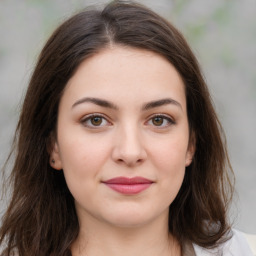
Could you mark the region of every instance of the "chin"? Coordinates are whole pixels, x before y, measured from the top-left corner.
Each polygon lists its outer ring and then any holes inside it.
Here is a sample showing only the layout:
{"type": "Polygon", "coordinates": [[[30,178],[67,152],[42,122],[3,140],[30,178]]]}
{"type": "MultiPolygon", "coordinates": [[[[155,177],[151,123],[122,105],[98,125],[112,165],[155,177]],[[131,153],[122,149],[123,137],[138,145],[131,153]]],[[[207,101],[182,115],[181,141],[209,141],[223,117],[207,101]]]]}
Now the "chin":
{"type": "Polygon", "coordinates": [[[106,218],[108,222],[112,224],[114,226],[122,228],[133,228],[140,227],[147,224],[148,223],[152,222],[157,216],[152,215],[148,210],[147,212],[141,211],[130,211],[126,210],[125,212],[120,212],[106,218]]]}
{"type": "Polygon", "coordinates": [[[149,220],[141,219],[134,219],[128,218],[130,219],[121,218],[112,222],[111,223],[112,225],[117,227],[120,228],[136,228],[141,227],[150,222],[149,220]]]}

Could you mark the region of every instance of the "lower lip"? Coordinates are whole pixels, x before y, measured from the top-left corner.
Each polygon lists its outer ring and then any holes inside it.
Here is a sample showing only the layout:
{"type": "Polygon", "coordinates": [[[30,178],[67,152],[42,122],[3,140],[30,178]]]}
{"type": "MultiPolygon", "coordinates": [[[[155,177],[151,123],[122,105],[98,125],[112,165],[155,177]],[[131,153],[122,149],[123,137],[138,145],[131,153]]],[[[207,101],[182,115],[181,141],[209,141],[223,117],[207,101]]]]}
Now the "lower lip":
{"type": "Polygon", "coordinates": [[[151,186],[152,184],[152,183],[134,184],[113,184],[105,183],[108,187],[120,193],[128,195],[132,195],[137,194],[145,190],[151,186]]]}

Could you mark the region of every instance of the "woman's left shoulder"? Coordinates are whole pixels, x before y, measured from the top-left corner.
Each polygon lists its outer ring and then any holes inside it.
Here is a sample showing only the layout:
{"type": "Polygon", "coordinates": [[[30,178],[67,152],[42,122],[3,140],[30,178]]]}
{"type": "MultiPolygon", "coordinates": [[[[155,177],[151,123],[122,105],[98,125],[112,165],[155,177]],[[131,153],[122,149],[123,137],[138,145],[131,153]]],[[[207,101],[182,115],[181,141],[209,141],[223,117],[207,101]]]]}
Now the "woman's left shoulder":
{"type": "Polygon", "coordinates": [[[199,247],[200,246],[194,245],[194,248],[197,256],[205,256],[220,255],[218,254],[225,256],[256,256],[255,248],[256,244],[256,236],[252,235],[247,235],[244,233],[235,229],[232,229],[231,238],[217,248],[211,250],[199,247]]]}
{"type": "MultiPolygon", "coordinates": [[[[227,242],[229,245],[228,247],[234,254],[237,250],[237,252],[244,253],[240,255],[251,255],[255,256],[256,254],[255,250],[256,240],[256,236],[252,235],[245,234],[244,232],[239,231],[235,229],[234,229],[232,230],[233,234],[232,238],[227,242]]],[[[239,253],[235,254],[233,255],[239,255],[239,253]]]]}
{"type": "Polygon", "coordinates": [[[249,234],[245,234],[244,232],[244,235],[253,253],[253,255],[254,255],[256,256],[256,235],[249,234]]]}

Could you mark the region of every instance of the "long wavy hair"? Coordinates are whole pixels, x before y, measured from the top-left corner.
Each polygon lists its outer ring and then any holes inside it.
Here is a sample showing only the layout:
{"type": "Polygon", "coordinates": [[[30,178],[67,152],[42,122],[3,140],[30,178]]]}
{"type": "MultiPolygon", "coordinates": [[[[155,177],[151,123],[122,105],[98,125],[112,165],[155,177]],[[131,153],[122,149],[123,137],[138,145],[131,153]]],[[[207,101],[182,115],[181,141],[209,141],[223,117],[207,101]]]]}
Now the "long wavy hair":
{"type": "Polygon", "coordinates": [[[139,4],[129,1],[113,1],[101,9],[86,9],[70,18],[56,29],[42,50],[30,81],[24,101],[17,127],[13,147],[14,162],[8,186],[12,188],[11,200],[3,218],[0,230],[0,243],[7,249],[0,255],[9,256],[15,251],[21,256],[60,256],[71,255],[70,246],[77,238],[79,231],[79,225],[73,198],[67,187],[64,177],[63,172],[55,171],[49,164],[49,143],[51,135],[55,131],[58,114],[58,107],[64,88],[82,61],[91,56],[112,45],[122,45],[152,51],[166,58],[176,69],[181,76],[185,86],[190,133],[196,143],[196,150],[192,164],[187,168],[182,186],[176,198],[170,206],[169,217],[169,232],[175,236],[181,244],[188,240],[203,247],[213,247],[222,242],[230,228],[227,219],[227,210],[232,194],[232,169],[229,162],[223,132],[212,103],[210,95],[196,59],[186,41],[179,31],[167,21],[149,9],[139,4]]]}

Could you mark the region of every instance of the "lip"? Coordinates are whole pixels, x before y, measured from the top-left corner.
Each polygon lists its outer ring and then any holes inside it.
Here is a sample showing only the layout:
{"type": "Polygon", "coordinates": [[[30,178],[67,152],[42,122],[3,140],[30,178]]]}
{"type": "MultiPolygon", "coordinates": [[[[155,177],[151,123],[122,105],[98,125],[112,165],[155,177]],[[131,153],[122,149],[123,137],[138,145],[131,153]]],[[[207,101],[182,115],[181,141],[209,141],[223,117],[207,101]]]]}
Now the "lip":
{"type": "Polygon", "coordinates": [[[103,183],[113,190],[122,194],[131,195],[137,194],[145,190],[151,186],[154,182],[151,180],[147,179],[143,177],[134,177],[130,178],[126,177],[117,177],[101,182],[103,183]]]}

